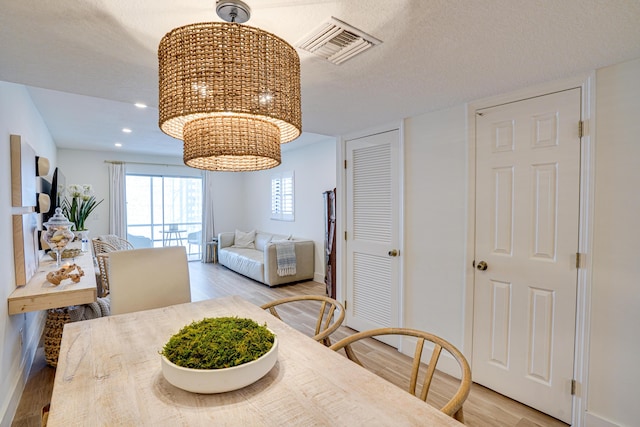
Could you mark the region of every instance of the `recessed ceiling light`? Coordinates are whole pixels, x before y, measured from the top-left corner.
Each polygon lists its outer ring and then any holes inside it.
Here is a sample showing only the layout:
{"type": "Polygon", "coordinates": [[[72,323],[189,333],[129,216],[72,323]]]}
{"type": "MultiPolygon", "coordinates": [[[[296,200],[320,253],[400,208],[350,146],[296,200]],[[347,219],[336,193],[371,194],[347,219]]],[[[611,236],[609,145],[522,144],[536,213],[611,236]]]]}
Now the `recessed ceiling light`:
{"type": "Polygon", "coordinates": [[[147,108],[147,105],[143,103],[135,103],[134,105],[138,108],[142,109],[147,108]]]}
{"type": "Polygon", "coordinates": [[[122,132],[126,133],[130,133],[133,131],[129,128],[124,128],[123,127],[122,132]]]}
{"type": "Polygon", "coordinates": [[[122,147],[122,143],[115,143],[114,145],[117,147],[122,147]]]}

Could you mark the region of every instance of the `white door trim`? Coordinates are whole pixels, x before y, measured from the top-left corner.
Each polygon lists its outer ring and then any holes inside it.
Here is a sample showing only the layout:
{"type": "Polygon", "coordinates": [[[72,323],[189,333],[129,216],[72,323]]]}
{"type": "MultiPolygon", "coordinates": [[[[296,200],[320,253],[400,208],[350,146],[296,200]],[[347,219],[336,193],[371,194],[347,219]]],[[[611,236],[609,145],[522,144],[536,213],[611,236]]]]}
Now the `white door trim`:
{"type": "Polygon", "coordinates": [[[588,74],[524,89],[510,93],[474,101],[467,104],[468,152],[468,187],[467,240],[465,277],[464,328],[463,352],[469,359],[472,352],[474,293],[474,271],[472,264],[475,257],[475,173],[476,143],[475,114],[476,110],[577,87],[582,88],[581,113],[585,126],[581,152],[579,251],[587,255],[578,274],[574,368],[574,378],[577,382],[576,393],[573,398],[572,425],[583,426],[587,400],[588,368],[592,274],[592,238],[593,234],[595,141],[595,71],[588,74]]]}
{"type": "MultiPolygon", "coordinates": [[[[336,187],[339,192],[337,196],[336,222],[337,226],[336,253],[337,264],[336,273],[336,295],[339,301],[343,303],[346,298],[346,289],[344,285],[347,272],[344,267],[346,262],[346,251],[344,238],[346,217],[346,187],[347,179],[344,164],[346,157],[346,141],[380,133],[398,130],[399,136],[398,157],[400,175],[399,180],[399,228],[400,232],[399,239],[399,248],[401,255],[404,251],[404,220],[405,216],[404,209],[405,168],[404,155],[404,121],[391,123],[343,135],[336,140],[337,145],[336,168],[337,173],[336,180],[336,187]]],[[[397,323],[400,327],[404,327],[404,258],[401,256],[399,265],[398,310],[398,316],[397,323]]]]}

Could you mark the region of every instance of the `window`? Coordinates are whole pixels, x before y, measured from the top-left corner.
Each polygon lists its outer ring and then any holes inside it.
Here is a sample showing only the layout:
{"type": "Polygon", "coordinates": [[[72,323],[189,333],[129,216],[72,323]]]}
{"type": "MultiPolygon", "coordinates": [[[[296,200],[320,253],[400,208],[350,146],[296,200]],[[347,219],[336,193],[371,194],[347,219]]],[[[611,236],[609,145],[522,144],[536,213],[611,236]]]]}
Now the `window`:
{"type": "Polygon", "coordinates": [[[284,172],[273,175],[271,181],[271,219],[287,221],[294,221],[294,173],[291,171],[287,172],[284,172]]]}
{"type": "Polygon", "coordinates": [[[189,177],[127,174],[126,178],[127,220],[127,227],[128,239],[137,247],[179,245],[188,246],[189,259],[198,259],[201,252],[200,243],[194,243],[196,247],[189,243],[198,239],[191,239],[202,231],[202,180],[198,177],[189,177]]]}

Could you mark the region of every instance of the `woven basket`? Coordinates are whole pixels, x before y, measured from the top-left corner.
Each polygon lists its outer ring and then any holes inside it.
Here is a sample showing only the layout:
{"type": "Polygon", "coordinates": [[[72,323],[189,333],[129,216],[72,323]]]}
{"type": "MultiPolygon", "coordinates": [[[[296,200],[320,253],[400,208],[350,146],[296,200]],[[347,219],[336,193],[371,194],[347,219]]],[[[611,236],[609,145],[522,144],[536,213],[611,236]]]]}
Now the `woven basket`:
{"type": "Polygon", "coordinates": [[[45,358],[48,365],[56,368],[58,359],[64,324],[70,322],[70,317],[67,308],[59,308],[57,309],[49,309],[48,311],[43,334],[45,358]]]}
{"type": "MultiPolygon", "coordinates": [[[[78,257],[78,256],[82,255],[82,253],[81,249],[64,249],[61,254],[61,259],[65,259],[78,257]]],[[[49,254],[52,259],[56,260],[56,256],[55,252],[51,251],[50,250],[49,254]]]]}

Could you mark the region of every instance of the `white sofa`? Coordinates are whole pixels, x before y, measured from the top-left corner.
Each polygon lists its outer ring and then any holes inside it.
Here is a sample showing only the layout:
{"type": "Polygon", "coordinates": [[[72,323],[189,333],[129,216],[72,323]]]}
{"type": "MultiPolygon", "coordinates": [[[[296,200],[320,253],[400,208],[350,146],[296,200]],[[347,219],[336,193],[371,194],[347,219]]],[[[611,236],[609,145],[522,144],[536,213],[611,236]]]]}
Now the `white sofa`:
{"type": "Polygon", "coordinates": [[[300,281],[314,279],[314,241],[306,239],[292,238],[290,236],[278,235],[260,231],[243,233],[237,230],[234,232],[223,232],[218,235],[218,263],[232,270],[269,286],[273,286],[300,281]],[[295,274],[279,275],[276,245],[283,242],[292,242],[295,250],[295,274]]]}

